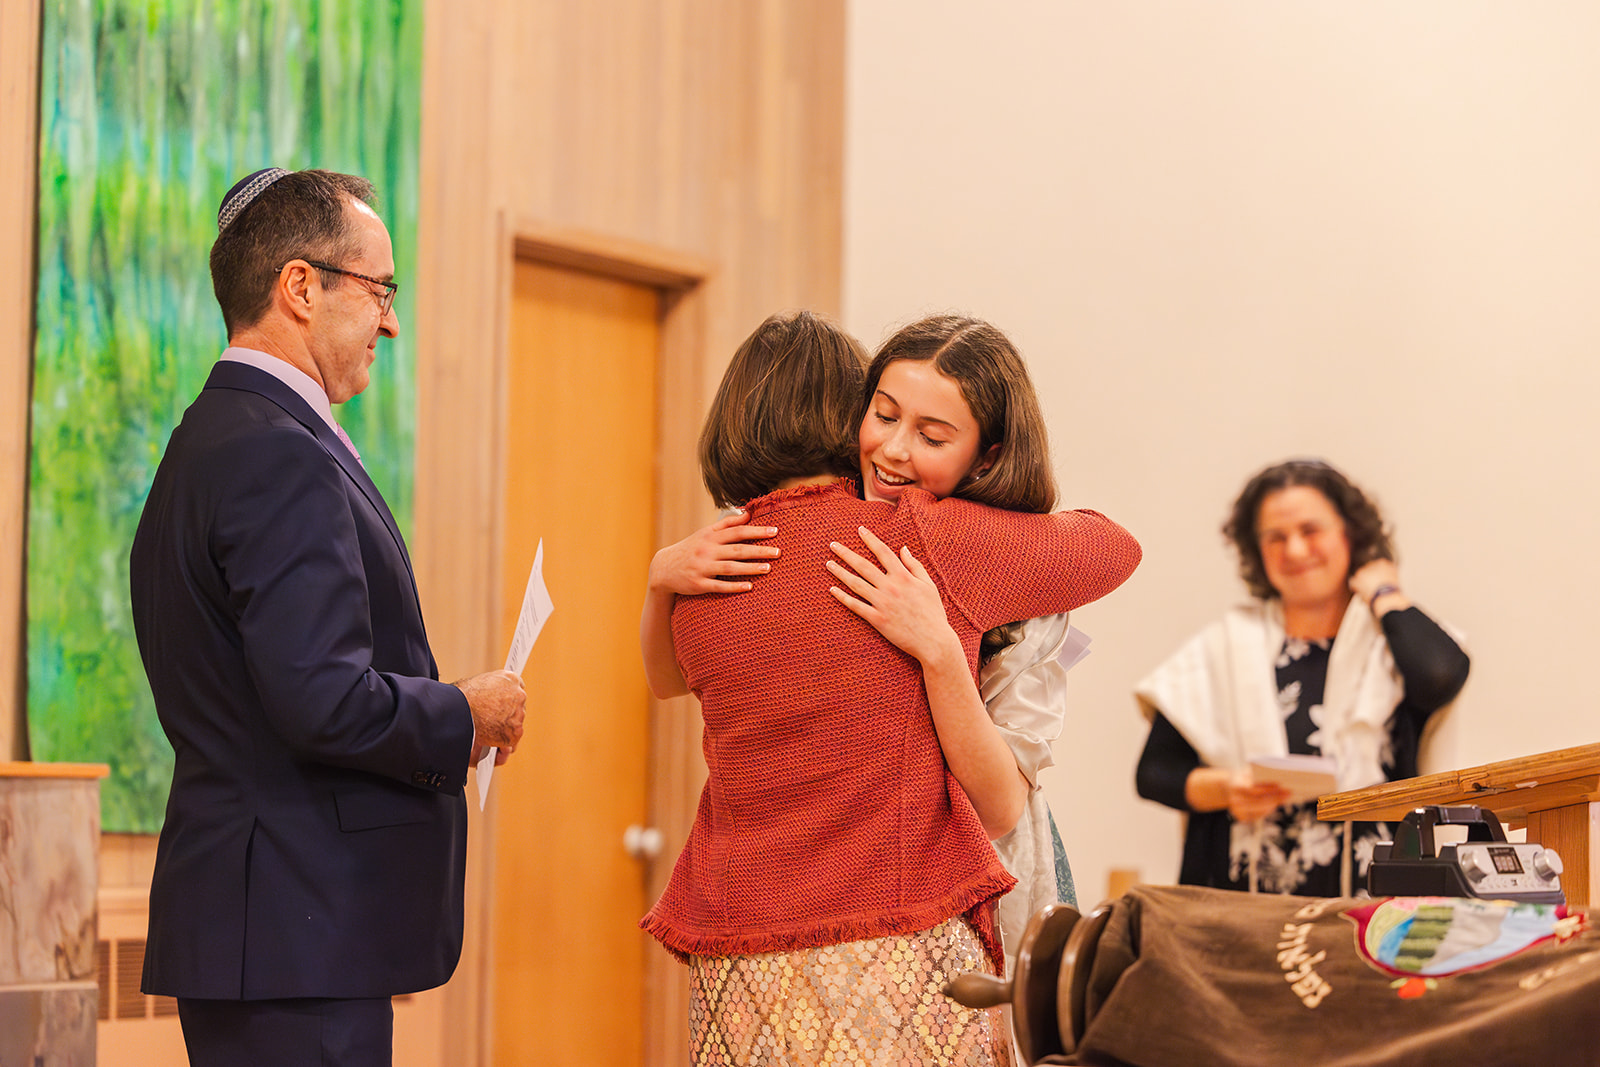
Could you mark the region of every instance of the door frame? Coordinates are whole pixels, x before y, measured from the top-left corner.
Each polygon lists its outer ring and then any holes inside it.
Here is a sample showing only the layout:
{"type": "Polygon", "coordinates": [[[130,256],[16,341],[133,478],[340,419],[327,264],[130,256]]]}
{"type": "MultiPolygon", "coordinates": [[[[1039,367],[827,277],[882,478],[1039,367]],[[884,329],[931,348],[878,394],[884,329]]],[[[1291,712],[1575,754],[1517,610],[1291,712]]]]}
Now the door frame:
{"type": "MultiPolygon", "coordinates": [[[[495,345],[485,377],[494,386],[492,472],[489,558],[500,559],[504,548],[508,377],[511,357],[510,312],[516,261],[532,261],[655,288],[659,296],[655,542],[662,545],[705,523],[709,508],[698,475],[696,447],[706,395],[707,282],[715,272],[706,260],[676,250],[574,228],[554,227],[527,218],[508,221],[502,212],[499,219],[495,345]]],[[[492,1054],[494,957],[493,914],[495,809],[470,812],[465,945],[444,1009],[459,1052],[470,1049],[467,1062],[490,1067],[492,1054]]],[[[665,886],[673,861],[686,839],[706,774],[700,743],[700,718],[693,696],[664,701],[651,698],[648,801],[650,822],[664,833],[660,857],[650,865],[646,896],[653,900],[665,886]]],[[[637,1007],[643,1022],[645,1066],[666,1067],[687,1062],[688,983],[686,969],[663,950],[647,953],[643,997],[637,1007]]],[[[504,596],[497,583],[486,600],[492,631],[501,615],[504,596]]]]}

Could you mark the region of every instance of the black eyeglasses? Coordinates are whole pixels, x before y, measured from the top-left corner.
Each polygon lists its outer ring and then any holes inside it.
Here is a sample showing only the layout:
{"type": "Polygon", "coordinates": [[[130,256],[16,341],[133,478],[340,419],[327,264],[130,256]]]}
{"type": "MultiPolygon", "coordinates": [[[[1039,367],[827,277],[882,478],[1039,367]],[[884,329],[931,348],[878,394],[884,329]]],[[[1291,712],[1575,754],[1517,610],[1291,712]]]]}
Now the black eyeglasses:
{"type": "MultiPolygon", "coordinates": [[[[392,306],[398,287],[396,283],[383,280],[316,261],[302,260],[309,265],[318,269],[363,280],[383,287],[384,291],[381,296],[376,293],[371,294],[380,300],[380,316],[386,315],[392,306]]],[[[287,263],[277,269],[279,273],[289,265],[287,263]]]]}

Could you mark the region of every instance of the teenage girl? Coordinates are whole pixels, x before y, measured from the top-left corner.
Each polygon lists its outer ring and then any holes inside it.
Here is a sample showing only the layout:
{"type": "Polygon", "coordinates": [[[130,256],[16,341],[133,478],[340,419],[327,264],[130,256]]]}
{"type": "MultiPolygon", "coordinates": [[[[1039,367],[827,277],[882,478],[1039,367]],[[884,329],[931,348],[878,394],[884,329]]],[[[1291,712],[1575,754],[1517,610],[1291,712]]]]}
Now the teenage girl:
{"type": "MultiPolygon", "coordinates": [[[[648,672],[659,693],[685,686],[700,697],[709,776],[692,829],[665,891],[641,924],[690,966],[692,1048],[698,1062],[1004,1064],[1010,1048],[997,1015],[956,1006],[941,990],[954,973],[1004,968],[993,903],[1015,884],[988,843],[990,833],[948,766],[920,663],[828,599],[833,557],[848,544],[888,556],[888,544],[904,545],[935,575],[950,628],[966,660],[963,684],[971,688],[982,633],[1013,619],[1069,610],[1117,588],[1138,563],[1139,545],[1118,525],[1091,511],[1025,515],[905,488],[898,503],[863,499],[845,472],[859,469],[855,433],[862,371],[852,340],[804,312],[767,320],[736,353],[713,402],[701,441],[702,474],[717,503],[747,502],[749,523],[783,552],[783,564],[738,594],[677,599],[653,580],[642,625],[648,672]],[[661,660],[651,642],[665,630],[676,653],[661,660]],[[996,580],[1022,572],[1027,582],[996,580]]],[[[929,649],[931,678],[955,677],[929,649]]]]}
{"type": "MultiPolygon", "coordinates": [[[[1036,776],[1053,762],[1049,745],[1063,731],[1065,670],[1058,659],[1068,633],[1065,613],[1005,626],[985,634],[979,683],[975,684],[932,577],[910,552],[894,550],[865,534],[874,561],[844,549],[829,567],[840,584],[830,592],[921,665],[941,749],[1017,886],[1000,901],[999,918],[1009,966],[1029,916],[1057,899],[1076,904],[1069,866],[1036,776]]],[[[867,372],[859,425],[859,468],[863,498],[894,503],[913,488],[939,498],[953,496],[1015,511],[1046,513],[1055,508],[1056,490],[1043,415],[1024,362],[1005,334],[986,321],[940,314],[903,327],[883,344],[867,372]]],[[[748,525],[739,511],[660,551],[652,562],[642,635],[650,684],[660,697],[684,692],[665,624],[674,595],[748,591],[752,576],[768,572],[778,548],[752,541],[774,537],[775,528],[748,525]]]]}

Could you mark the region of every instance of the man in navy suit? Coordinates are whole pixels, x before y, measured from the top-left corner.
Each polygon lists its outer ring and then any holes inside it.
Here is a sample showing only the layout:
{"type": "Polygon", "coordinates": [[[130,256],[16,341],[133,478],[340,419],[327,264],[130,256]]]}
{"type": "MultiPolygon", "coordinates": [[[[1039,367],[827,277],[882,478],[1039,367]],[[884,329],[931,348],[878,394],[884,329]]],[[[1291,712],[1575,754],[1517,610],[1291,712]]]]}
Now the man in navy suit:
{"type": "Polygon", "coordinates": [[[518,676],[499,670],[447,684],[438,681],[406,548],[389,510],[333,416],[331,408],[366,389],[379,337],[397,335],[393,250],[365,179],[327,172],[272,169],[241,180],[223,201],[210,271],[231,342],[173,434],[154,480],[131,551],[131,596],[137,638],[162,725],[175,751],[174,773],[153,876],[143,991],[175,996],[192,1065],[390,1065],[393,1023],[390,996],[443,984],[452,974],[462,947],[467,768],[486,745],[509,753],[521,738],[525,696],[518,676]]]}

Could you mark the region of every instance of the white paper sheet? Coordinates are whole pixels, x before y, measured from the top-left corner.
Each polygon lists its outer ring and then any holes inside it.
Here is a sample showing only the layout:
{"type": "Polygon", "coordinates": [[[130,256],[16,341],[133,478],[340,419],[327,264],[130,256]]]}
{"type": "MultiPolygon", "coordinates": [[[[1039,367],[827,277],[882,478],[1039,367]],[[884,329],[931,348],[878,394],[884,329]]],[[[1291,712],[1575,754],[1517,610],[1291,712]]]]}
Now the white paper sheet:
{"type": "MultiPolygon", "coordinates": [[[[540,631],[553,610],[553,604],[542,576],[543,550],[542,538],[538,543],[534,560],[526,586],[519,616],[511,641],[504,668],[520,675],[540,631]]],[[[497,749],[489,748],[476,766],[480,811],[484,807],[493,774],[497,749]]]]}
{"type": "Polygon", "coordinates": [[[1301,804],[1337,790],[1337,763],[1332,757],[1306,754],[1290,754],[1277,756],[1256,756],[1250,760],[1249,769],[1255,783],[1277,783],[1289,790],[1291,795],[1287,803],[1301,804]]]}
{"type": "Polygon", "coordinates": [[[1064,670],[1069,670],[1089,654],[1092,638],[1084,632],[1069,624],[1067,635],[1060,652],[1057,657],[1064,670]]]}

